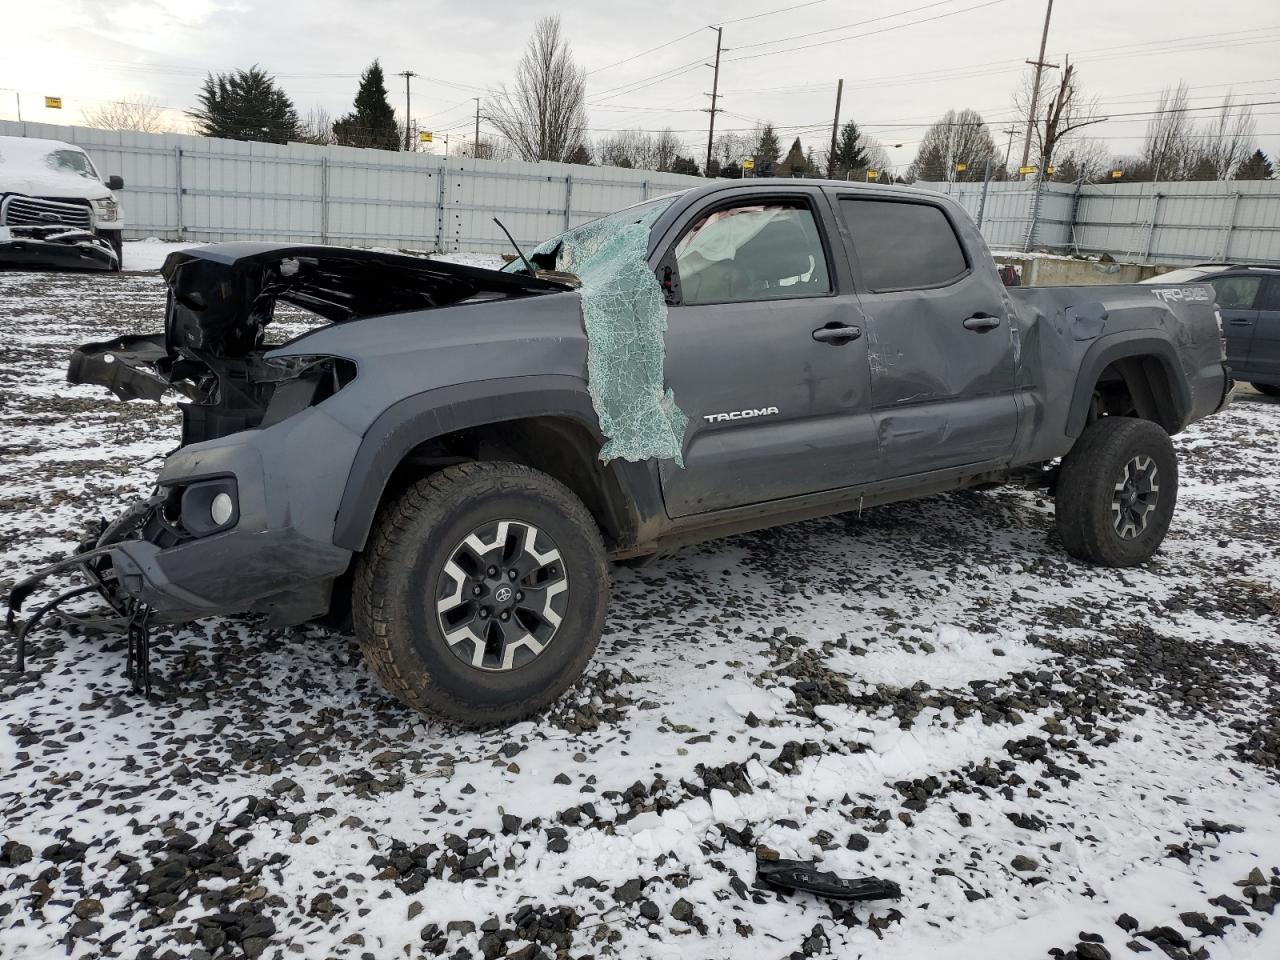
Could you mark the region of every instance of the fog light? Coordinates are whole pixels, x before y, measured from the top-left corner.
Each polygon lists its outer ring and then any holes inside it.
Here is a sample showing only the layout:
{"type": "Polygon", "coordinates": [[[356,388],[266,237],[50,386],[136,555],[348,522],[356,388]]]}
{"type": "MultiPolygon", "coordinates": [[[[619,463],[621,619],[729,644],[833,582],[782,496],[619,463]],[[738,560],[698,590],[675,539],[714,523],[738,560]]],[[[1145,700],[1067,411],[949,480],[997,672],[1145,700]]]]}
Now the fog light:
{"type": "Polygon", "coordinates": [[[213,522],[216,526],[222,526],[229,521],[233,513],[233,502],[229,494],[222,491],[213,497],[210,506],[210,515],[213,522]]]}

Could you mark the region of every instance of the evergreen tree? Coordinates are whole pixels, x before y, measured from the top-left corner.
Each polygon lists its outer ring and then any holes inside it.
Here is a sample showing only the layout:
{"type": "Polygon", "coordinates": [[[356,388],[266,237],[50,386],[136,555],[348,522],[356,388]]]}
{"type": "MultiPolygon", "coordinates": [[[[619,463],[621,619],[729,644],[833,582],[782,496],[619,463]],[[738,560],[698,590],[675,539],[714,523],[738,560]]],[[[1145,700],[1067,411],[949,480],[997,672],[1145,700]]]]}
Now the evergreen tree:
{"type": "Polygon", "coordinates": [[[805,155],[798,136],[793,142],[781,164],[777,166],[775,175],[781,177],[803,177],[806,173],[807,165],[805,155]]]}
{"type": "Polygon", "coordinates": [[[672,173],[696,176],[700,176],[700,170],[697,163],[693,158],[677,155],[672,163],[671,168],[672,173]]]}
{"type": "Polygon", "coordinates": [[[1245,180],[1268,180],[1274,177],[1273,163],[1261,149],[1258,149],[1244,161],[1237,170],[1236,179],[1245,180]]]}
{"type": "Polygon", "coordinates": [[[1217,180],[1217,171],[1211,158],[1203,156],[1196,159],[1186,172],[1186,179],[1192,181],[1212,181],[1217,180]]]}
{"type": "Polygon", "coordinates": [[[766,124],[761,132],[760,138],[752,155],[755,163],[754,172],[755,177],[768,177],[776,175],[778,162],[782,152],[779,140],[771,124],[766,124]]]}
{"type": "Polygon", "coordinates": [[[585,143],[579,143],[570,153],[564,162],[580,165],[593,165],[593,160],[591,150],[585,143]]]}
{"type": "Polygon", "coordinates": [[[400,150],[402,143],[393,109],[389,102],[383,71],[377,59],[362,73],[354,103],[354,111],[333,123],[333,133],[336,142],[343,145],[391,150],[400,150]]]}
{"type": "Polygon", "coordinates": [[[862,142],[862,135],[854,121],[849,121],[841,127],[837,141],[835,153],[828,165],[827,176],[841,179],[847,178],[851,171],[864,170],[869,166],[868,156],[862,142]]]}
{"type": "Polygon", "coordinates": [[[200,107],[187,113],[195,123],[198,135],[232,139],[284,143],[300,136],[300,121],[293,103],[267,72],[255,65],[249,69],[207,76],[197,97],[200,107]]]}

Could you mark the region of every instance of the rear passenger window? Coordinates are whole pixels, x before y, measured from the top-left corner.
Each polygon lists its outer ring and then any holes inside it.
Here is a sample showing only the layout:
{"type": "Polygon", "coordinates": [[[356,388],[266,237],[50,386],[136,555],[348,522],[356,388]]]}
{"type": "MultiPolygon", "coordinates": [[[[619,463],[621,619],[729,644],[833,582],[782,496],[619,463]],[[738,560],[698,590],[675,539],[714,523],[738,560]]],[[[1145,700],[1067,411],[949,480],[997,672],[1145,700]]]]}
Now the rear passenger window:
{"type": "Polygon", "coordinates": [[[1262,281],[1260,277],[1235,276],[1213,279],[1211,283],[1215,290],[1217,304],[1220,309],[1252,309],[1254,305],[1262,281]]]}
{"type": "Polygon", "coordinates": [[[963,250],[950,222],[939,207],[923,203],[842,198],[839,207],[853,240],[855,255],[860,266],[864,286],[873,292],[942,286],[959,279],[968,269],[963,250]]]}
{"type": "Polygon", "coordinates": [[[769,203],[728,207],[700,216],[676,244],[674,252],[681,289],[681,302],[689,305],[752,301],[825,295],[832,291],[823,246],[812,212],[803,204],[769,203]]]}
{"type": "Polygon", "coordinates": [[[1257,309],[1264,311],[1280,311],[1280,278],[1271,277],[1264,282],[1260,296],[1257,302],[1257,309]]]}

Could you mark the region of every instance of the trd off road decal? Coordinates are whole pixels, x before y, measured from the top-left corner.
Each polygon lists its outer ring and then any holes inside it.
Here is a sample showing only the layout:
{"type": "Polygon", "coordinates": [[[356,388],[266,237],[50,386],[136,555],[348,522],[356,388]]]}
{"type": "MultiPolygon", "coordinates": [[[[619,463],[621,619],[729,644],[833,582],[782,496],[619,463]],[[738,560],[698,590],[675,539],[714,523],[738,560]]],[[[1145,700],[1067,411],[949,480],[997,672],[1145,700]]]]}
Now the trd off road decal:
{"type": "Polygon", "coordinates": [[[1153,295],[1165,302],[1180,302],[1207,301],[1211,299],[1208,288],[1201,286],[1176,288],[1177,287],[1152,289],[1153,295]]]}

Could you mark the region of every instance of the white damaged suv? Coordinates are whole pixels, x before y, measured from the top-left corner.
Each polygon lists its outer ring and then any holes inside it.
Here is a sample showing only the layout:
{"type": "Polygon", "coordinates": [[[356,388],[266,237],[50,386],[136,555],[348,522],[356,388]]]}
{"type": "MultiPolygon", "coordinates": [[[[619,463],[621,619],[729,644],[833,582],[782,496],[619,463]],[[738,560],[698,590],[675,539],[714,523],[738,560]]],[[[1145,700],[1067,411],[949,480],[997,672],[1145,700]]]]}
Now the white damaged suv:
{"type": "Polygon", "coordinates": [[[0,136],[0,265],[47,266],[119,271],[122,265],[122,209],[114,191],[124,188],[123,178],[115,174],[104,180],[84,150],[66,142],[44,139],[0,136]]]}

